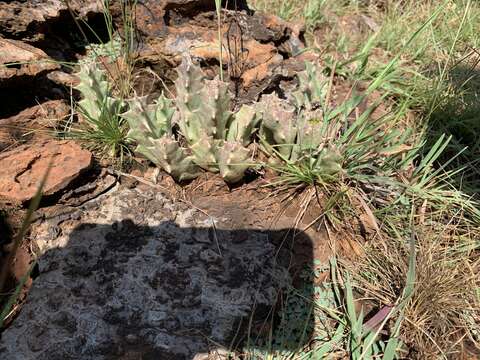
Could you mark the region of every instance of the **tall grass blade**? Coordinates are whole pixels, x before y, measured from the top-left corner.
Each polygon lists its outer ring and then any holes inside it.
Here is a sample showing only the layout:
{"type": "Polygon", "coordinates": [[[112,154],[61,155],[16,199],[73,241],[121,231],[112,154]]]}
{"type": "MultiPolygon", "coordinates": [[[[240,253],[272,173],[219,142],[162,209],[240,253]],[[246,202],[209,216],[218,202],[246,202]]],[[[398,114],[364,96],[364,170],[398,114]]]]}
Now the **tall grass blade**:
{"type": "Polygon", "coordinates": [[[402,48],[397,54],[387,65],[381,72],[377,77],[369,86],[365,92],[367,96],[369,95],[374,91],[378,89],[397,64],[404,52],[410,45],[427,26],[433,22],[444,9],[447,3],[446,0],[443,4],[438,6],[438,7],[432,14],[410,37],[402,48]]]}
{"type": "Polygon", "coordinates": [[[4,306],[0,314],[0,330],[2,329],[5,321],[10,313],[18,298],[20,294],[20,292],[29,278],[32,271],[36,264],[36,262],[34,262],[31,266],[27,272],[22,278],[16,287],[14,292],[9,298],[7,302],[4,306]]]}
{"type": "Polygon", "coordinates": [[[216,11],[217,17],[217,29],[218,33],[219,51],[219,66],[220,80],[224,82],[223,65],[223,40],[222,36],[221,19],[221,0],[215,0],[216,11]]]}
{"type": "MultiPolygon", "coordinates": [[[[52,165],[51,160],[46,171],[38,187],[35,195],[31,201],[25,217],[19,231],[14,238],[12,250],[8,255],[2,268],[0,275],[0,292],[4,291],[6,280],[17,252],[21,245],[22,241],[30,226],[33,216],[39,205],[42,197],[42,193],[50,172],[52,165]]],[[[0,329],[2,328],[5,319],[14,305],[20,293],[20,292],[28,278],[33,267],[33,264],[29,271],[24,275],[19,283],[16,287],[14,292],[5,305],[1,312],[0,319],[0,329]]]]}
{"type": "Polygon", "coordinates": [[[43,189],[45,185],[47,180],[52,166],[51,160],[46,171],[38,187],[35,195],[31,201],[25,217],[23,221],[20,229],[16,236],[14,237],[12,249],[7,258],[2,268],[0,275],[0,292],[3,291],[8,273],[18,249],[21,245],[22,241],[28,230],[32,220],[34,212],[36,211],[40,203],[42,196],[43,189]]]}

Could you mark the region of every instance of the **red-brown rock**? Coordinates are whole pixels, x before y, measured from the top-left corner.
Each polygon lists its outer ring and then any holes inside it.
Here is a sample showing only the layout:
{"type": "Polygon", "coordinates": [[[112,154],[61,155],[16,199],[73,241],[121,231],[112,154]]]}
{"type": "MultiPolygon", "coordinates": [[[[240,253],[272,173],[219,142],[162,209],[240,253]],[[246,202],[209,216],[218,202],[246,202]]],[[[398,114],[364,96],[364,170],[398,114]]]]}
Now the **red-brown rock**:
{"type": "Polygon", "coordinates": [[[15,146],[26,141],[35,141],[42,139],[51,138],[51,134],[55,127],[60,126],[62,121],[69,115],[70,110],[70,106],[61,100],[51,100],[22,111],[16,115],[4,119],[0,119],[0,151],[5,150],[12,146],[15,146]]]}
{"type": "Polygon", "coordinates": [[[92,163],[92,154],[75,143],[71,141],[46,140],[34,145],[23,145],[12,150],[0,154],[0,199],[4,202],[12,204],[20,204],[32,199],[36,192],[39,184],[45,174],[50,163],[52,160],[52,166],[50,173],[43,191],[43,195],[52,195],[64,189],[75,179],[90,167],[92,163]]]}
{"type": "MultiPolygon", "coordinates": [[[[304,26],[291,23],[274,16],[252,11],[245,0],[229,1],[222,1],[221,38],[222,45],[219,45],[217,17],[214,0],[146,0],[135,8],[136,25],[139,36],[138,56],[141,61],[147,64],[164,79],[172,80],[167,70],[180,65],[183,56],[189,55],[201,64],[209,78],[218,75],[220,61],[224,68],[224,74],[235,83],[235,92],[241,97],[246,97],[252,100],[265,88],[278,81],[282,77],[284,60],[292,58],[305,49],[303,38],[305,30],[304,26]]],[[[120,2],[113,1],[110,9],[119,29],[122,21],[120,2]]]]}
{"type": "Polygon", "coordinates": [[[59,64],[52,61],[46,53],[39,49],[20,41],[0,38],[0,83],[3,81],[22,76],[35,76],[42,72],[60,68],[59,64]]]}
{"type": "MultiPolygon", "coordinates": [[[[156,38],[165,36],[169,31],[168,27],[174,24],[184,23],[186,19],[190,19],[201,13],[215,11],[215,0],[144,0],[136,5],[135,10],[135,17],[137,29],[143,36],[150,38],[156,38]]],[[[111,1],[110,11],[116,21],[121,28],[122,25],[122,14],[121,1],[111,1]]],[[[239,11],[248,9],[246,0],[237,0],[235,1],[222,1],[224,8],[226,5],[230,9],[235,9],[239,11]]]]}
{"type": "MultiPolygon", "coordinates": [[[[6,36],[18,39],[21,38],[31,40],[38,40],[43,36],[43,32],[47,29],[46,22],[56,20],[63,16],[70,16],[66,0],[23,0],[21,1],[2,1],[0,8],[0,33],[6,36]]],[[[71,10],[83,18],[90,13],[101,13],[103,8],[103,1],[99,0],[69,0],[68,3],[71,10]]]]}

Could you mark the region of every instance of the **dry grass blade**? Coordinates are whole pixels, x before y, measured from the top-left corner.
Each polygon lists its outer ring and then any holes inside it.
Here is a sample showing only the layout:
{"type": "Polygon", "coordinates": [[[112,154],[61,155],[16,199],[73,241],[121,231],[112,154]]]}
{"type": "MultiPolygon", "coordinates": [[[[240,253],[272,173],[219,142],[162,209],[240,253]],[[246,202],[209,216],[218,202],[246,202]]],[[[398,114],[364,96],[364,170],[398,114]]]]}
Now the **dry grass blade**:
{"type": "MultiPolygon", "coordinates": [[[[20,247],[25,236],[30,226],[34,213],[39,206],[42,195],[43,189],[48,178],[52,165],[51,160],[39,185],[35,195],[31,201],[26,215],[23,221],[20,229],[13,240],[13,246],[11,251],[8,255],[2,267],[0,274],[0,293],[4,290],[6,281],[16,255],[17,251],[20,247]]],[[[5,319],[9,312],[9,310],[14,304],[25,281],[29,274],[25,274],[24,280],[18,285],[13,294],[5,306],[1,313],[0,324],[0,328],[1,328],[5,319]]]]}
{"type": "MultiPolygon", "coordinates": [[[[438,356],[458,356],[463,338],[478,330],[478,325],[469,325],[465,318],[477,318],[480,314],[476,292],[480,285],[478,274],[480,270],[480,261],[478,257],[479,244],[475,239],[479,231],[461,227],[458,223],[461,219],[455,219],[455,221],[447,224],[435,221],[425,225],[420,224],[418,230],[415,285],[410,299],[404,309],[405,321],[402,325],[401,334],[402,341],[408,345],[414,359],[438,358],[438,356]]],[[[357,274],[356,281],[367,297],[375,299],[381,304],[392,304],[400,295],[408,269],[408,244],[401,239],[391,239],[385,248],[378,243],[372,243],[366,252],[366,256],[354,266],[357,274]]]]}
{"type": "Polygon", "coordinates": [[[214,0],[216,9],[217,21],[218,43],[219,41],[218,47],[219,45],[219,68],[220,80],[222,81],[224,80],[223,69],[223,44],[222,25],[221,16],[222,4],[221,0],[214,0]]]}

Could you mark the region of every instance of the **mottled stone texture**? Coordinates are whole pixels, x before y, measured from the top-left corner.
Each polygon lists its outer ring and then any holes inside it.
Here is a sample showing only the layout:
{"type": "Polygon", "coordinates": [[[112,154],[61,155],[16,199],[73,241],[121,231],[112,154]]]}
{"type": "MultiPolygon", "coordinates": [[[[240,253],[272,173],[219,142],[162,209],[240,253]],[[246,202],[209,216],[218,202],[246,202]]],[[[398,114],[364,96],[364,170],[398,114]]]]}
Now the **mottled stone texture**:
{"type": "Polygon", "coordinates": [[[289,254],[280,256],[272,240],[282,238],[284,231],[269,231],[258,229],[223,230],[212,226],[212,222],[220,224],[226,219],[210,217],[181,203],[174,203],[155,191],[122,189],[116,188],[75,211],[46,220],[35,229],[33,242],[40,250],[39,265],[40,275],[35,279],[27,301],[13,325],[4,332],[0,344],[0,358],[14,360],[95,359],[191,359],[196,355],[220,347],[229,348],[241,323],[246,326],[252,312],[255,320],[266,318],[267,311],[276,301],[278,292],[290,282],[287,267],[289,254]]]}

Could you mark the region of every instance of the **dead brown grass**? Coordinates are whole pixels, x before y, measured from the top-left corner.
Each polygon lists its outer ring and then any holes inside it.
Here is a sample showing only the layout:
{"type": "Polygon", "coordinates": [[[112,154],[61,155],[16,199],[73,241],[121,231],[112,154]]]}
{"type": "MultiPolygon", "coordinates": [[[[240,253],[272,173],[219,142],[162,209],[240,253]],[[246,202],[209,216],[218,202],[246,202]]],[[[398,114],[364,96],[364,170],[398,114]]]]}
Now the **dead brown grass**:
{"type": "MultiPolygon", "coordinates": [[[[480,351],[478,334],[480,315],[479,293],[480,285],[479,231],[456,219],[446,224],[438,221],[417,225],[415,232],[417,249],[415,291],[405,309],[405,319],[401,333],[402,339],[409,349],[409,359],[461,359],[465,343],[474,344],[480,351]]],[[[401,294],[408,271],[408,240],[389,239],[388,243],[378,240],[369,245],[365,252],[366,256],[350,266],[354,268],[357,285],[367,298],[372,299],[378,306],[394,304],[401,294]]]]}

